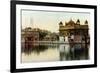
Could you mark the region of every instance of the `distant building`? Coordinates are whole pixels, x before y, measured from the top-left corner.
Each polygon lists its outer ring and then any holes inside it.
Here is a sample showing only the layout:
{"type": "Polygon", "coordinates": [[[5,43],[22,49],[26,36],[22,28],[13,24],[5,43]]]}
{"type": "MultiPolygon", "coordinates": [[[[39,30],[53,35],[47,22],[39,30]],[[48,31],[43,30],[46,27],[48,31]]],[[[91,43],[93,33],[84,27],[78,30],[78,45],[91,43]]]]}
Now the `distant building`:
{"type": "Polygon", "coordinates": [[[89,39],[89,35],[88,31],[89,33],[88,29],[89,30],[88,23],[87,19],[82,26],[82,24],[80,24],[80,20],[78,19],[75,23],[72,19],[68,22],[67,23],[66,21],[64,26],[62,22],[59,23],[59,33],[60,37],[59,35],[60,40],[65,41],[72,42],[70,41],[76,42],[80,42],[85,41],[86,43],[89,39]],[[67,39],[68,40],[65,39],[66,37],[67,39]],[[62,38],[63,38],[63,39],[62,40],[62,38]]]}
{"type": "Polygon", "coordinates": [[[33,42],[39,41],[39,34],[38,29],[33,29],[30,27],[24,29],[22,29],[21,34],[22,49],[23,48],[31,48],[35,43],[33,42]]]}
{"type": "Polygon", "coordinates": [[[57,38],[60,36],[56,33],[49,33],[51,34],[47,34],[44,38],[43,40],[46,41],[56,41],[60,38],[57,38]]]}

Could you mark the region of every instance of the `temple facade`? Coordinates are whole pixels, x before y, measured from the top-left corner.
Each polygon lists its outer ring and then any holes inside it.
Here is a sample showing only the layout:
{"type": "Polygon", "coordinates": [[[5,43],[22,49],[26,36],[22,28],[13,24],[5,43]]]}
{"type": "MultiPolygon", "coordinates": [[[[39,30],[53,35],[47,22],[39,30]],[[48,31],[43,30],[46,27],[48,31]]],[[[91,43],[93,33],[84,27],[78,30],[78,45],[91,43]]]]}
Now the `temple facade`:
{"type": "Polygon", "coordinates": [[[81,24],[79,18],[75,23],[72,19],[68,22],[64,22],[66,23],[64,25],[61,21],[59,24],[59,40],[61,41],[74,42],[75,43],[76,42],[80,43],[78,42],[85,42],[85,43],[89,42],[89,37],[90,39],[89,34],[89,30],[88,23],[87,19],[84,23],[85,24],[81,24]]]}

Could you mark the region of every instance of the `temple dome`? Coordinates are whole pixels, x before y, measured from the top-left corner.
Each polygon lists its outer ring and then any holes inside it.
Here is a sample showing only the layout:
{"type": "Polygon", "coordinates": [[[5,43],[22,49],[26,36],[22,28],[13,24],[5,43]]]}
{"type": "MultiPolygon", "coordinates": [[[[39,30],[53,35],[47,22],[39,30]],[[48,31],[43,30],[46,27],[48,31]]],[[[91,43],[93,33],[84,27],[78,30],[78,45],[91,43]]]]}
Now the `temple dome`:
{"type": "Polygon", "coordinates": [[[72,19],[67,23],[70,24],[75,24],[75,23],[72,19]]]}

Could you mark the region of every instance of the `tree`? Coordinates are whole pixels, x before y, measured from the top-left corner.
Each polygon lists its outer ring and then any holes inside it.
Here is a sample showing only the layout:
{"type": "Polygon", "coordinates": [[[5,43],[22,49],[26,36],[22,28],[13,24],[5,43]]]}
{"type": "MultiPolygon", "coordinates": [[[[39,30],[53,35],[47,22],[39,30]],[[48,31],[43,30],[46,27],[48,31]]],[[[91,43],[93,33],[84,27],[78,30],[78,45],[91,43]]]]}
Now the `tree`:
{"type": "Polygon", "coordinates": [[[45,39],[43,38],[49,33],[41,31],[39,33],[39,39],[41,40],[45,39]]]}

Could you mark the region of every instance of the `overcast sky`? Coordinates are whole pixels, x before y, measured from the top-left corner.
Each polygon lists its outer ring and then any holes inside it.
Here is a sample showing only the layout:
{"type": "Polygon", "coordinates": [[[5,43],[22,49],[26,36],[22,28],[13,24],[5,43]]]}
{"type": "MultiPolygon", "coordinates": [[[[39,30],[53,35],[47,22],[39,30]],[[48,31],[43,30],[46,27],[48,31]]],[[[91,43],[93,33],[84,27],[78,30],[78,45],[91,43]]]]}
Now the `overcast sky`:
{"type": "Polygon", "coordinates": [[[90,14],[88,13],[83,13],[79,12],[81,13],[69,12],[59,12],[45,11],[36,11],[22,10],[22,28],[28,27],[31,26],[33,28],[38,28],[48,30],[52,32],[60,32],[58,31],[59,29],[59,22],[62,21],[63,23],[67,22],[71,19],[76,22],[77,19],[80,19],[81,24],[84,25],[84,21],[87,20],[88,20],[89,25],[90,23],[90,14]]]}

